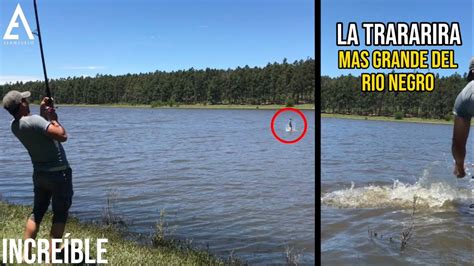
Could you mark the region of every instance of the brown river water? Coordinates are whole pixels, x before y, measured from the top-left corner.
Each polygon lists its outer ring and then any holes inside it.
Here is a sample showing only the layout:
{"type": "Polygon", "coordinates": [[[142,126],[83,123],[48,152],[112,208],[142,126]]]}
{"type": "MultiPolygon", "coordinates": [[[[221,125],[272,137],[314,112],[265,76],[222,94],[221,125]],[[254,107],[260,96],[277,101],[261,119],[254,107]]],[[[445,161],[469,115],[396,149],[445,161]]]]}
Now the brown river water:
{"type": "Polygon", "coordinates": [[[452,173],[453,162],[451,152],[452,125],[388,122],[323,118],[321,133],[321,260],[324,265],[474,265],[474,211],[470,206],[473,202],[473,158],[472,151],[474,147],[472,137],[468,141],[468,151],[467,160],[469,176],[462,179],[455,178],[452,173]],[[411,236],[402,249],[402,232],[410,232],[411,236]]]}

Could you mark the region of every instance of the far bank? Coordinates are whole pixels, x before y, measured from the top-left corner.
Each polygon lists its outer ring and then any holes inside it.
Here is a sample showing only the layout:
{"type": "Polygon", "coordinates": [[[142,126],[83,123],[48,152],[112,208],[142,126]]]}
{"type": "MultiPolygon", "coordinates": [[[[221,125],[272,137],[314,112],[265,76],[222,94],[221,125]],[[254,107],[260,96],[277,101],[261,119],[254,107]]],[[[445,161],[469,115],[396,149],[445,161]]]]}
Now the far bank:
{"type": "MultiPolygon", "coordinates": [[[[129,104],[119,103],[117,104],[56,104],[57,107],[67,106],[82,107],[92,107],[123,108],[151,108],[170,109],[174,108],[179,109],[219,109],[223,110],[227,109],[234,110],[278,110],[287,107],[286,105],[246,105],[224,104],[215,105],[193,104],[185,104],[163,105],[157,105],[149,104],[151,105],[137,104],[129,104]]],[[[302,110],[315,110],[315,104],[302,104],[300,105],[295,105],[290,107],[302,110]]]]}
{"type": "Polygon", "coordinates": [[[451,120],[449,121],[441,119],[429,119],[414,117],[410,117],[408,118],[404,117],[400,119],[394,118],[396,117],[378,116],[367,116],[357,115],[341,114],[337,114],[321,113],[321,118],[333,118],[346,119],[361,120],[380,121],[399,122],[418,123],[439,124],[443,124],[452,125],[453,121],[451,120]]]}

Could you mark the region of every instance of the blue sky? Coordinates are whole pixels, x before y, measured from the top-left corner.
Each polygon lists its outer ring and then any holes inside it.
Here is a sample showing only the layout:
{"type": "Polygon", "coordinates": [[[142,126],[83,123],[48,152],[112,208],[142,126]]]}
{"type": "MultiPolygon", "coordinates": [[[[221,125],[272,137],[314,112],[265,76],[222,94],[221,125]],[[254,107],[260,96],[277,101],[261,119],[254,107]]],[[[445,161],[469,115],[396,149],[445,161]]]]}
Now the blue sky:
{"type": "MultiPolygon", "coordinates": [[[[463,73],[467,72],[468,64],[471,57],[474,56],[473,35],[474,26],[473,17],[474,12],[472,0],[402,0],[398,1],[372,0],[361,0],[357,1],[349,0],[322,0],[321,16],[321,75],[335,76],[351,74],[356,75],[365,72],[374,72],[374,70],[339,70],[337,67],[338,60],[337,55],[337,51],[341,49],[367,49],[371,51],[378,46],[366,47],[363,44],[363,32],[360,26],[362,22],[456,22],[460,23],[463,45],[461,46],[445,47],[443,49],[455,49],[455,62],[458,63],[459,69],[455,70],[434,70],[433,72],[438,73],[443,76],[452,74],[453,72],[463,73]],[[359,33],[361,36],[361,47],[343,47],[341,48],[336,46],[336,22],[343,22],[346,30],[348,22],[356,22],[360,28],[359,33]]],[[[405,47],[397,47],[397,49],[427,49],[427,47],[419,46],[409,46],[405,47]]],[[[441,47],[429,47],[429,49],[441,49],[441,47]]],[[[377,49],[382,49],[379,45],[377,49]]],[[[383,47],[390,49],[392,47],[383,47]]],[[[375,72],[384,72],[376,70],[375,72]]]]}
{"type": "MultiPolygon", "coordinates": [[[[285,57],[290,62],[315,56],[314,29],[314,2],[310,0],[172,0],[167,1],[151,0],[126,1],[122,0],[80,1],[38,0],[38,5],[48,76],[54,78],[73,76],[93,76],[98,73],[115,75],[129,73],[149,72],[158,70],[169,71],[192,68],[202,69],[207,67],[225,69],[240,66],[264,66],[269,62],[281,62],[285,57]]],[[[36,39],[32,45],[5,45],[2,38],[0,45],[0,83],[8,81],[43,79],[39,47],[36,39]]],[[[0,0],[0,33],[3,38],[16,6],[19,2],[33,32],[36,28],[32,0],[0,0]]],[[[20,19],[18,20],[20,27],[13,30],[12,34],[18,34],[21,40],[29,40],[20,19]]]]}

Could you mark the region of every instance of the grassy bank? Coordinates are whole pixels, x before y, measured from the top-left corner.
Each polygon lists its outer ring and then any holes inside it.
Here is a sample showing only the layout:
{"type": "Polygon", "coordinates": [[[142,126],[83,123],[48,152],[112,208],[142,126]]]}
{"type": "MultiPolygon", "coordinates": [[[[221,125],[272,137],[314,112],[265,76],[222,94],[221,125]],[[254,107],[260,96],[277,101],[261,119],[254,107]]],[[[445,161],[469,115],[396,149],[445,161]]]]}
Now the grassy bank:
{"type": "Polygon", "coordinates": [[[448,121],[441,119],[430,119],[418,118],[414,117],[408,118],[396,119],[395,117],[375,116],[367,116],[355,115],[335,114],[321,113],[321,117],[324,118],[337,118],[344,119],[367,120],[379,121],[402,122],[420,123],[439,124],[447,124],[452,125],[454,121],[448,121]]]}
{"type": "MultiPolygon", "coordinates": [[[[95,243],[97,238],[107,238],[109,242],[104,245],[107,250],[105,257],[111,265],[177,265],[219,265],[238,264],[238,262],[231,260],[225,261],[210,255],[207,251],[202,251],[192,248],[188,245],[180,244],[171,240],[160,240],[159,244],[146,246],[137,243],[126,238],[124,234],[117,228],[79,222],[75,217],[68,220],[66,232],[71,233],[70,238],[91,239],[90,243],[95,243]]],[[[32,208],[28,206],[14,205],[0,201],[0,235],[2,239],[13,239],[22,238],[26,219],[32,208]]],[[[39,233],[38,238],[48,238],[51,221],[51,214],[49,211],[43,222],[39,233]]],[[[91,258],[96,258],[95,244],[91,246],[91,258]]],[[[2,254],[0,251],[0,263],[2,260],[2,254]]]]}
{"type": "MultiPolygon", "coordinates": [[[[239,105],[223,104],[215,105],[193,104],[173,104],[172,106],[168,105],[143,105],[139,104],[135,105],[129,104],[58,104],[59,107],[64,106],[89,107],[100,107],[123,108],[163,108],[168,109],[172,108],[187,109],[229,109],[244,110],[242,109],[254,110],[258,109],[265,110],[275,110],[280,109],[286,107],[285,105],[239,105]]],[[[314,104],[302,104],[300,105],[295,105],[294,108],[305,110],[314,110],[315,108],[314,104]]]]}

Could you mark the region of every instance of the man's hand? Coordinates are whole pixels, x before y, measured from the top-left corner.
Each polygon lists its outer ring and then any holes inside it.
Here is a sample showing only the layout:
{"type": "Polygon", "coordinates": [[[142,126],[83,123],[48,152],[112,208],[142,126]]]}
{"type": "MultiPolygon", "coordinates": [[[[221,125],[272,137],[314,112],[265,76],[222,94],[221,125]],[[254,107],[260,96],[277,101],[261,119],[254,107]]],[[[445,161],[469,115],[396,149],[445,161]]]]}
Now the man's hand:
{"type": "Polygon", "coordinates": [[[58,118],[57,113],[56,113],[54,108],[52,107],[47,107],[48,119],[50,121],[58,121],[58,118]]]}
{"type": "Polygon", "coordinates": [[[58,119],[58,117],[53,106],[53,99],[48,97],[44,97],[40,105],[40,115],[44,118],[49,121],[57,121],[58,119]]]}
{"type": "Polygon", "coordinates": [[[464,178],[462,177],[466,176],[465,169],[463,164],[455,164],[454,170],[453,173],[455,175],[459,178],[464,178]]]}

